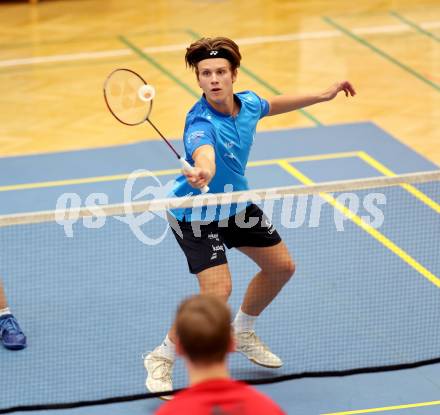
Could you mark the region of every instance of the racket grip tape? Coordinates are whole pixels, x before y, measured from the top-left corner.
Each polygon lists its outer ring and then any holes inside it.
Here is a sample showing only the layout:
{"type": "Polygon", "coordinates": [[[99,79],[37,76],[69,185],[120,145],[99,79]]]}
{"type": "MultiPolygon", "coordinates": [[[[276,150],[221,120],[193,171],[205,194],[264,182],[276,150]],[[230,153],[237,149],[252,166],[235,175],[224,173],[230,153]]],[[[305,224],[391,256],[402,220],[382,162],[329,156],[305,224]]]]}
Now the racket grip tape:
{"type": "MultiPolygon", "coordinates": [[[[193,168],[183,157],[180,157],[179,160],[181,164],[182,168],[182,170],[186,171],[190,171],[194,169],[193,168]]],[[[200,189],[202,193],[206,193],[209,191],[209,187],[207,186],[205,186],[200,189]]]]}

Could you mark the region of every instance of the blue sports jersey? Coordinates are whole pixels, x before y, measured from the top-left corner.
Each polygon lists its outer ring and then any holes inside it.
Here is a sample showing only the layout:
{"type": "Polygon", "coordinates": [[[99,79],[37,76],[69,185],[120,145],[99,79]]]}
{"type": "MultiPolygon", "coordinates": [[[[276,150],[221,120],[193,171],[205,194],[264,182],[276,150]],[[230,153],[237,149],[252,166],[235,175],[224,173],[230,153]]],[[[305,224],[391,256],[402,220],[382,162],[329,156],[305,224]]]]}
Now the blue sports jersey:
{"type": "MultiPolygon", "coordinates": [[[[212,145],[215,151],[216,173],[209,185],[210,193],[219,193],[244,190],[249,189],[245,171],[250,151],[255,135],[257,122],[269,113],[269,103],[250,90],[234,94],[234,98],[240,106],[239,112],[235,117],[221,113],[214,109],[203,96],[192,108],[187,115],[184,132],[185,159],[194,167],[192,155],[197,148],[203,145],[212,145]]],[[[196,211],[196,209],[174,209],[170,212],[179,220],[219,220],[235,214],[236,207],[229,209],[209,208],[196,211]]],[[[190,187],[184,175],[180,175],[170,195],[179,197],[200,194],[200,190],[190,187]]]]}

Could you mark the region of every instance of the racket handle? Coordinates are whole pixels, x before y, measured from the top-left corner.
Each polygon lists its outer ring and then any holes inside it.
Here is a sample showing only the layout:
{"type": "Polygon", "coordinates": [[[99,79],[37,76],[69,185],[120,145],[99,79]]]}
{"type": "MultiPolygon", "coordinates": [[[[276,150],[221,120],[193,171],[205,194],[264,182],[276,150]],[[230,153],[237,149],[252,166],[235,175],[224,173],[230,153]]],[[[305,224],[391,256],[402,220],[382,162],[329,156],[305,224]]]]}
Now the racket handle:
{"type": "MultiPolygon", "coordinates": [[[[193,170],[193,167],[182,157],[180,157],[179,160],[184,171],[189,171],[193,170]]],[[[206,193],[209,191],[209,187],[207,186],[205,186],[200,189],[202,193],[206,193]]]]}

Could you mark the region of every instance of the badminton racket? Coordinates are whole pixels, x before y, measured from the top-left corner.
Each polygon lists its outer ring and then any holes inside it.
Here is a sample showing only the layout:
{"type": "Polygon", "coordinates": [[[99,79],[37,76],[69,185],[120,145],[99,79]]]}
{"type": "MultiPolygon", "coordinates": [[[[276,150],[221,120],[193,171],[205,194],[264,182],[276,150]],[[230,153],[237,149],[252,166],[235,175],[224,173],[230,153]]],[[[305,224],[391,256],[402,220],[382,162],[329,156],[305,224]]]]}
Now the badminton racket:
{"type": "MultiPolygon", "coordinates": [[[[133,126],[148,122],[151,126],[165,142],[180,162],[181,167],[184,172],[189,172],[194,169],[176,150],[173,146],[153,123],[149,118],[152,111],[155,94],[155,90],[153,86],[149,84],[138,74],[131,69],[120,68],[111,72],[105,81],[104,86],[104,98],[107,106],[112,115],[120,122],[126,125],[133,126]]],[[[209,192],[209,187],[205,186],[199,190],[203,193],[209,192]]]]}

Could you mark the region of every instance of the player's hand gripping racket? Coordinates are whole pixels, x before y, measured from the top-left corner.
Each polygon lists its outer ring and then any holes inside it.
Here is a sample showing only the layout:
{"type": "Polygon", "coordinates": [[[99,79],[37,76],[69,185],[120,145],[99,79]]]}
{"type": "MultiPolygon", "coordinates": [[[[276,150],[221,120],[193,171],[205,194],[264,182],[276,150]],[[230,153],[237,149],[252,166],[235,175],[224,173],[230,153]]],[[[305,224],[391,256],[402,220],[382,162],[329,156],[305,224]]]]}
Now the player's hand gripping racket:
{"type": "MultiPolygon", "coordinates": [[[[115,69],[107,78],[104,84],[104,96],[107,107],[114,117],[123,124],[133,126],[148,122],[164,141],[176,156],[181,164],[182,168],[186,173],[194,169],[175,149],[149,118],[152,110],[153,102],[155,95],[155,90],[153,86],[148,84],[139,74],[129,69],[115,69]]],[[[199,190],[203,193],[209,192],[209,187],[205,186],[199,190]]]]}

